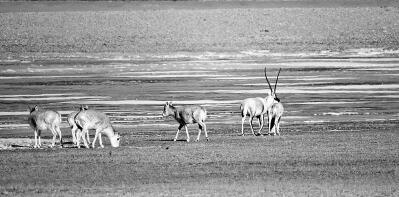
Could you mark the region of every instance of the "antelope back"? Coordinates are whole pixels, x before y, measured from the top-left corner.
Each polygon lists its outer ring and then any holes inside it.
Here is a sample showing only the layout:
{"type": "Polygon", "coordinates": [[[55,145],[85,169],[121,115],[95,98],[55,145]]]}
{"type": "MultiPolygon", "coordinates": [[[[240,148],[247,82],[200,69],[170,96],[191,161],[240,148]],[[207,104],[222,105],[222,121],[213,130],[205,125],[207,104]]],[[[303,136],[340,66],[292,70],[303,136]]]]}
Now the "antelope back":
{"type": "Polygon", "coordinates": [[[31,112],[28,119],[30,125],[33,129],[44,130],[48,129],[53,128],[56,126],[59,126],[61,122],[61,115],[57,112],[50,110],[45,110],[47,111],[41,110],[40,110],[36,107],[35,106],[36,109],[32,111],[31,112]]]}
{"type": "Polygon", "coordinates": [[[258,97],[254,98],[248,98],[244,100],[243,101],[241,105],[242,115],[258,116],[266,113],[267,111],[267,104],[264,98],[258,97]]]}
{"type": "Polygon", "coordinates": [[[79,109],[79,111],[72,112],[68,115],[67,120],[70,126],[76,125],[75,124],[75,118],[77,114],[81,111],[87,110],[88,108],[88,106],[86,105],[81,105],[79,109]]]}
{"type": "Polygon", "coordinates": [[[89,110],[84,110],[79,112],[76,116],[75,118],[75,122],[78,126],[82,128],[85,127],[89,129],[96,129],[100,127],[107,128],[105,127],[111,126],[110,120],[109,119],[107,115],[102,112],[88,109],[89,110]]]}

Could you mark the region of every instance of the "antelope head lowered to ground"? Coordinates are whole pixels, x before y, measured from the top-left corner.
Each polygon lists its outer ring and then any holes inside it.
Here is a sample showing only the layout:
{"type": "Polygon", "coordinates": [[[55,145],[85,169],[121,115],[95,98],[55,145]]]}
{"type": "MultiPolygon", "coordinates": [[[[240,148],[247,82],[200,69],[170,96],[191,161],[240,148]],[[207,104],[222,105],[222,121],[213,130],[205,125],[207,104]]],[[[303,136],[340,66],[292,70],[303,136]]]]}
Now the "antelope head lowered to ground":
{"type": "MultiPolygon", "coordinates": [[[[265,78],[266,80],[270,89],[269,95],[264,98],[259,97],[253,98],[248,98],[242,101],[241,103],[240,110],[241,110],[242,122],[241,135],[244,135],[244,123],[247,116],[249,116],[249,122],[253,136],[255,134],[252,123],[254,117],[258,118],[259,122],[259,130],[256,135],[260,135],[262,129],[264,125],[264,114],[268,113],[268,117],[269,117],[269,113],[271,108],[273,104],[278,102],[280,101],[276,94],[276,88],[281,68],[279,70],[277,76],[274,90],[273,90],[267,77],[266,66],[264,70],[265,78]]],[[[269,123],[269,133],[270,131],[270,121],[268,121],[269,123]]]]}
{"type": "Polygon", "coordinates": [[[176,141],[178,137],[178,135],[182,127],[185,127],[186,132],[187,136],[187,142],[191,141],[190,140],[189,133],[188,134],[187,124],[191,124],[198,123],[199,129],[198,137],[197,137],[196,141],[199,141],[201,132],[203,129],[205,133],[206,140],[209,140],[208,135],[206,130],[206,126],[204,122],[206,119],[207,113],[205,108],[201,106],[194,106],[176,107],[172,105],[172,102],[167,102],[164,106],[163,114],[161,114],[165,117],[169,116],[173,116],[175,119],[179,124],[179,125],[174,141],[176,141]]]}
{"type": "Polygon", "coordinates": [[[36,104],[36,106],[32,108],[28,106],[29,108],[30,113],[28,118],[29,124],[34,131],[35,141],[34,149],[35,148],[40,148],[41,144],[41,132],[45,130],[49,130],[52,132],[53,136],[52,147],[56,146],[55,145],[55,141],[57,134],[59,135],[60,143],[61,146],[63,146],[62,140],[62,136],[61,131],[59,126],[61,122],[61,116],[58,112],[50,110],[45,110],[39,109],[39,108],[36,104]]]}
{"type": "Polygon", "coordinates": [[[95,129],[96,131],[92,146],[94,149],[97,138],[99,138],[99,142],[102,149],[104,146],[102,143],[101,133],[107,135],[110,141],[112,147],[119,147],[120,140],[120,136],[114,129],[111,124],[110,120],[108,116],[102,112],[94,110],[89,109],[87,110],[81,110],[75,117],[75,122],[77,126],[81,131],[78,131],[77,136],[77,147],[80,148],[80,139],[82,139],[84,144],[86,148],[90,148],[89,147],[86,140],[83,136],[87,135],[89,129],[95,129]]]}
{"type": "MultiPolygon", "coordinates": [[[[75,111],[69,114],[67,118],[67,121],[71,128],[71,132],[74,145],[77,141],[76,135],[76,131],[78,130],[78,128],[75,122],[75,118],[78,113],[83,110],[87,110],[88,108],[88,106],[86,105],[81,105],[79,109],[79,111],[75,111]]],[[[88,143],[90,143],[89,134],[89,132],[87,132],[87,139],[88,143]]]]}

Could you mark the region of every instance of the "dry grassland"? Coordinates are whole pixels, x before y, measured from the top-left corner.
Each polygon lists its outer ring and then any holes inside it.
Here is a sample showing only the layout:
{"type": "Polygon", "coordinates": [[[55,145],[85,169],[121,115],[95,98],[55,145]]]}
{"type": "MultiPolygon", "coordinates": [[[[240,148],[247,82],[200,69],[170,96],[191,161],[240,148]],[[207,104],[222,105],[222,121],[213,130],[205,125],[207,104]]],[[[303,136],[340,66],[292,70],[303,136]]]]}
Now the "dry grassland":
{"type": "Polygon", "coordinates": [[[377,7],[367,7],[289,8],[261,8],[197,9],[154,9],[111,11],[92,11],[22,12],[0,13],[0,52],[5,53],[46,52],[134,52],[145,53],[183,51],[235,51],[255,49],[261,49],[283,51],[304,51],[337,50],[356,48],[372,47],[390,49],[399,47],[399,9],[392,7],[383,8],[377,7]]]}

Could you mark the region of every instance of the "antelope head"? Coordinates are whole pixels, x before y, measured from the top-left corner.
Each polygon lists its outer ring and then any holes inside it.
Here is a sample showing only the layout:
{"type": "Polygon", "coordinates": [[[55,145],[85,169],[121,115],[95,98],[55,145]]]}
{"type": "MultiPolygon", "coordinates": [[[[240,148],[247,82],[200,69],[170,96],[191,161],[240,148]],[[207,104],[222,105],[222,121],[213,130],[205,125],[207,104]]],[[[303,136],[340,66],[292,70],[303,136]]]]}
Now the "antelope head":
{"type": "Polygon", "coordinates": [[[270,89],[270,92],[268,98],[267,96],[267,100],[270,99],[268,100],[272,99],[276,102],[280,102],[280,99],[277,97],[276,90],[278,79],[281,69],[281,68],[279,69],[275,84],[274,89],[274,91],[267,77],[266,66],[264,70],[266,80],[270,89]]]}
{"type": "Polygon", "coordinates": [[[111,146],[114,147],[119,147],[120,145],[120,136],[118,132],[114,132],[114,135],[113,136],[109,138],[111,143],[111,146]]]}
{"type": "Polygon", "coordinates": [[[38,110],[38,106],[36,105],[33,107],[31,107],[28,105],[29,110],[30,114],[33,112],[38,110]]]}
{"type": "Polygon", "coordinates": [[[81,105],[79,109],[81,111],[88,110],[89,107],[86,105],[81,105]]]}
{"type": "Polygon", "coordinates": [[[174,114],[173,108],[174,108],[172,104],[172,102],[166,102],[165,106],[164,104],[164,109],[162,115],[164,117],[169,116],[174,114]]]}

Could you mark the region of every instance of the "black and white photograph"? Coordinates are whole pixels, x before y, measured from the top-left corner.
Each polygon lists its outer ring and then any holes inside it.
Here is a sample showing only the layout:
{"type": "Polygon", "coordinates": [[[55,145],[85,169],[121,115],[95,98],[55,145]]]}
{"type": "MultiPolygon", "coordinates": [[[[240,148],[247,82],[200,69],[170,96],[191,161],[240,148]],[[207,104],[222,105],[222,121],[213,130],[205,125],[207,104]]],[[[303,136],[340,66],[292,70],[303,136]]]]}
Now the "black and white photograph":
{"type": "Polygon", "coordinates": [[[399,1],[395,0],[127,0],[94,1],[68,0],[60,1],[0,0],[0,196],[201,196],[318,197],[399,197],[399,1]]]}

